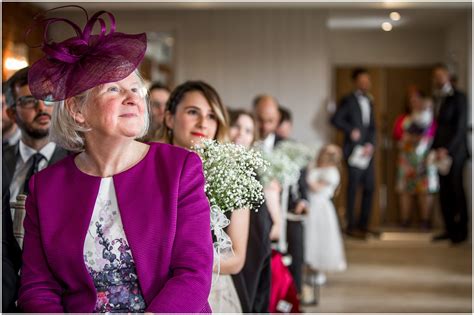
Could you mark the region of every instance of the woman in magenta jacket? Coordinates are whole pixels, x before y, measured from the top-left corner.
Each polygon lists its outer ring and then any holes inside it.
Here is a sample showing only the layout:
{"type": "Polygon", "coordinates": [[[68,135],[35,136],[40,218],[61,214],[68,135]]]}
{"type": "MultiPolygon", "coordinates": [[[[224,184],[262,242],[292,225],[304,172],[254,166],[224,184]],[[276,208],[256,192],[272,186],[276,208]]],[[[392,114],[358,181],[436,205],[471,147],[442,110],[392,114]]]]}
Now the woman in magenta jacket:
{"type": "Polygon", "coordinates": [[[208,301],[211,284],[213,258],[209,204],[204,191],[204,178],[200,158],[195,154],[183,149],[164,144],[145,144],[134,140],[146,134],[149,119],[144,85],[136,69],[146,50],[146,34],[130,35],[112,32],[105,34],[104,26],[99,37],[90,34],[93,26],[105,12],[99,12],[89,20],[85,28],[77,37],[61,43],[45,44],[47,56],[34,64],[30,70],[29,85],[35,99],[55,100],[51,132],[54,141],[69,150],[77,153],[34,175],[29,183],[30,191],[26,203],[25,233],[22,271],[18,305],[24,312],[55,312],[210,312],[208,301]]]}

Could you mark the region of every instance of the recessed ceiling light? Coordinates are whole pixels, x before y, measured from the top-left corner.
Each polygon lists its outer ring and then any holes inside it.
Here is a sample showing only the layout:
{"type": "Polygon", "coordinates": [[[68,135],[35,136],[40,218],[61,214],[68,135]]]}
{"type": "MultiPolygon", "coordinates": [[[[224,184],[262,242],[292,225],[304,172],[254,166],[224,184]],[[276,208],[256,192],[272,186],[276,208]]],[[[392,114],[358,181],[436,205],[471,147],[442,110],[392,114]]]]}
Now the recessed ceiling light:
{"type": "Polygon", "coordinates": [[[382,26],[381,26],[384,31],[388,31],[387,32],[392,30],[392,24],[388,22],[386,22],[382,23],[382,26]]]}
{"type": "Polygon", "coordinates": [[[395,12],[391,12],[390,15],[390,19],[394,21],[399,21],[401,17],[399,13],[394,11],[395,12]]]}

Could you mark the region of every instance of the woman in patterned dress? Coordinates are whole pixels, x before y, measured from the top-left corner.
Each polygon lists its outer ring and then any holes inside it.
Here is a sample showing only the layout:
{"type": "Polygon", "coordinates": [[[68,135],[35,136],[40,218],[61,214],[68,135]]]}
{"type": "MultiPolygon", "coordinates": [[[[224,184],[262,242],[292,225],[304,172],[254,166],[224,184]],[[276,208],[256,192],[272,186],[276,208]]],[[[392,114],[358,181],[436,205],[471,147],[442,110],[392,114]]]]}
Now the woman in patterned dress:
{"type": "Polygon", "coordinates": [[[433,163],[433,159],[429,153],[435,132],[436,128],[436,124],[433,118],[432,103],[430,99],[424,96],[422,92],[416,88],[412,88],[408,94],[408,111],[397,118],[393,132],[394,139],[398,142],[399,154],[398,158],[397,189],[400,195],[400,218],[402,227],[408,227],[410,223],[411,210],[414,197],[417,199],[420,211],[421,221],[421,227],[425,229],[429,229],[431,225],[431,211],[433,200],[433,193],[438,192],[438,177],[436,168],[433,163]]]}
{"type": "Polygon", "coordinates": [[[18,306],[24,311],[49,313],[78,312],[86,313],[99,312],[210,312],[208,300],[212,276],[212,245],[210,229],[210,208],[204,190],[204,179],[201,160],[196,154],[170,145],[154,143],[142,143],[135,140],[146,134],[149,120],[146,88],[136,68],[143,57],[146,49],[146,34],[131,35],[114,32],[113,16],[110,34],[105,34],[105,23],[102,16],[109,13],[102,11],[93,15],[82,32],[77,26],[77,36],[61,43],[45,44],[47,56],[31,66],[29,81],[31,92],[38,99],[55,101],[52,122],[51,135],[57,144],[75,153],[55,165],[37,173],[30,181],[30,194],[27,198],[23,260],[18,306]],[[98,20],[102,27],[101,36],[89,34],[98,20]]]}

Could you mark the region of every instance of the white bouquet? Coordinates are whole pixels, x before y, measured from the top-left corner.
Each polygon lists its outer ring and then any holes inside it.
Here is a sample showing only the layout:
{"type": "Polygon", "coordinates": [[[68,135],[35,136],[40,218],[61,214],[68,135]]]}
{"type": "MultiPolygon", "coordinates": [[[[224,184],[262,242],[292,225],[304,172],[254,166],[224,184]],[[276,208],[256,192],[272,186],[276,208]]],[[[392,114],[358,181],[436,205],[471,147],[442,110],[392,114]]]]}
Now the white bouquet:
{"type": "Polygon", "coordinates": [[[300,174],[300,168],[298,164],[293,161],[283,152],[275,149],[271,154],[263,153],[263,158],[269,163],[269,167],[268,172],[261,174],[263,184],[265,185],[274,179],[279,182],[281,186],[290,186],[294,184],[298,181],[300,174]]]}
{"type": "Polygon", "coordinates": [[[205,190],[211,206],[217,206],[223,212],[231,211],[242,208],[257,209],[264,202],[263,191],[263,187],[256,177],[258,172],[264,172],[268,164],[263,159],[260,153],[251,149],[250,150],[242,146],[230,143],[222,144],[214,140],[205,140],[198,146],[193,148],[201,157],[203,164],[204,175],[206,180],[205,190]]]}
{"type": "Polygon", "coordinates": [[[260,173],[264,172],[268,164],[262,157],[260,153],[251,149],[250,150],[242,146],[230,143],[222,144],[214,140],[203,140],[201,144],[192,148],[202,158],[204,175],[206,180],[205,191],[211,206],[211,228],[214,232],[216,239],[214,246],[218,255],[222,252],[232,251],[232,244],[230,239],[223,230],[230,222],[223,213],[244,208],[253,209],[257,210],[264,201],[263,188],[261,184],[257,179],[257,172],[260,173]]]}
{"type": "Polygon", "coordinates": [[[289,141],[285,141],[279,142],[277,146],[274,151],[278,151],[285,155],[291,160],[298,165],[300,169],[305,168],[309,163],[314,158],[316,154],[316,150],[302,143],[294,141],[289,141]]]}

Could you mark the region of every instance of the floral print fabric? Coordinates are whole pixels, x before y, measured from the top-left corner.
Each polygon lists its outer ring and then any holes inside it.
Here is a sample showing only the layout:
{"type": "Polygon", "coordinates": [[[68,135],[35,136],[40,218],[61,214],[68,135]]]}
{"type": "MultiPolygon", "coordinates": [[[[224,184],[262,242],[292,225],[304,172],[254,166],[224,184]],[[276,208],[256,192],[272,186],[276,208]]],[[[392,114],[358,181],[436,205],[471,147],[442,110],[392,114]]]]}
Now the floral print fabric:
{"type": "Polygon", "coordinates": [[[138,282],[134,260],[124,232],[119,210],[112,178],[102,178],[97,198],[84,247],[84,258],[87,269],[92,278],[97,291],[97,299],[94,312],[143,312],[146,307],[138,282]]]}
{"type": "Polygon", "coordinates": [[[409,114],[400,121],[401,125],[402,137],[399,142],[398,172],[397,177],[397,189],[399,192],[416,193],[436,193],[439,188],[438,176],[436,167],[433,162],[433,158],[429,153],[434,133],[429,130],[423,134],[418,136],[410,136],[408,131],[413,121],[409,114]]]}

